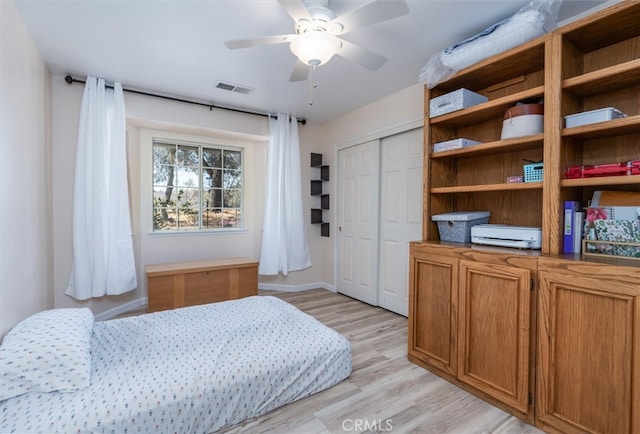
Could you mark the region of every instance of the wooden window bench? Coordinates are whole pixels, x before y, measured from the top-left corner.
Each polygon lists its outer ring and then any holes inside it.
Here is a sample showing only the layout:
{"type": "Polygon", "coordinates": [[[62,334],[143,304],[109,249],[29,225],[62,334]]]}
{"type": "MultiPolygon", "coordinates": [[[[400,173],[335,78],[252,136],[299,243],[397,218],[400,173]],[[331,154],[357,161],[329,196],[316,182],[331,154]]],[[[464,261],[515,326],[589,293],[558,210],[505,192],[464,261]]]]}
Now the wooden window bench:
{"type": "Polygon", "coordinates": [[[258,261],[243,257],[174,263],[150,264],[145,266],[148,288],[148,312],[152,312],[189,306],[223,301],[257,295],[258,271],[258,261]]]}

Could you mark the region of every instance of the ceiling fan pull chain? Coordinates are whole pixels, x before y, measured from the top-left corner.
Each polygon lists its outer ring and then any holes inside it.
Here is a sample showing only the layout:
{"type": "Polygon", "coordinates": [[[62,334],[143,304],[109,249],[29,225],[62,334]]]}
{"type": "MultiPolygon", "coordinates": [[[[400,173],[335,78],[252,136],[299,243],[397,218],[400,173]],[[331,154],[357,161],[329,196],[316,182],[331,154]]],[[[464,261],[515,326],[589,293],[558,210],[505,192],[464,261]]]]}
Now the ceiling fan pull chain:
{"type": "Polygon", "coordinates": [[[309,90],[309,105],[312,106],[313,104],[313,91],[317,86],[317,85],[314,81],[314,79],[313,74],[316,68],[316,65],[312,65],[310,69],[309,82],[310,85],[309,90]]]}

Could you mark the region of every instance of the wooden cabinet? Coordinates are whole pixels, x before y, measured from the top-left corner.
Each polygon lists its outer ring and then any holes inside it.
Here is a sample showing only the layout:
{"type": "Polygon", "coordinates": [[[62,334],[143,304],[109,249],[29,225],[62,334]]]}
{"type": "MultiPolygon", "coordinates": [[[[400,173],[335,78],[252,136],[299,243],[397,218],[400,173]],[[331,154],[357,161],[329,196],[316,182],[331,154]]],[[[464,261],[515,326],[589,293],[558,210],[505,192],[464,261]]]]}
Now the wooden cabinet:
{"type": "Polygon", "coordinates": [[[539,258],[540,291],[539,314],[539,340],[537,385],[537,425],[546,431],[568,433],[595,433],[628,434],[640,432],[640,268],[622,262],[609,264],[550,258],[539,258]]]}
{"type": "Polygon", "coordinates": [[[236,299],[257,294],[258,276],[258,262],[248,258],[229,258],[204,261],[158,264],[150,264],[145,267],[147,279],[148,301],[148,312],[152,312],[176,308],[236,299]]]}
{"type": "Polygon", "coordinates": [[[564,200],[574,200],[586,205],[596,190],[640,190],[640,175],[615,176],[569,179],[564,172],[570,166],[606,164],[640,160],[640,1],[622,1],[539,38],[475,64],[430,89],[425,87],[423,241],[411,245],[409,340],[408,358],[530,423],[535,418],[529,399],[536,371],[535,423],[547,431],[567,433],[640,433],[640,263],[624,259],[587,257],[578,254],[562,256],[564,200]],[[542,249],[537,253],[513,250],[494,253],[475,245],[440,243],[437,226],[430,218],[436,213],[490,210],[490,223],[542,227],[542,249]],[[542,133],[501,140],[504,111],[519,102],[532,103],[544,98],[544,124],[542,133]],[[437,116],[430,116],[429,100],[462,88],[484,95],[487,102],[437,116]],[[623,118],[566,128],[564,116],[613,106],[628,115],[623,118]],[[544,162],[543,181],[507,184],[508,176],[522,175],[526,160],[544,162]],[[434,153],[434,143],[458,138],[472,139],[482,144],[434,153]],[[535,280],[539,269],[540,289],[531,291],[531,279],[535,280]]]}
{"type": "Polygon", "coordinates": [[[528,422],[533,422],[533,404],[530,399],[534,384],[533,370],[534,320],[532,313],[535,303],[532,289],[536,271],[536,253],[520,255],[500,249],[490,248],[473,249],[437,243],[411,243],[410,271],[409,359],[499,406],[514,415],[528,422]]]}
{"type": "Polygon", "coordinates": [[[529,407],[529,394],[533,386],[530,382],[530,348],[534,334],[531,324],[531,297],[533,283],[532,270],[515,267],[461,260],[460,265],[459,300],[459,322],[458,378],[467,384],[499,400],[532,420],[533,407],[529,407]]]}
{"type": "Polygon", "coordinates": [[[414,361],[418,361],[454,377],[457,373],[458,269],[458,259],[439,255],[435,252],[431,253],[428,248],[412,248],[410,256],[409,311],[409,358],[414,361]]]}

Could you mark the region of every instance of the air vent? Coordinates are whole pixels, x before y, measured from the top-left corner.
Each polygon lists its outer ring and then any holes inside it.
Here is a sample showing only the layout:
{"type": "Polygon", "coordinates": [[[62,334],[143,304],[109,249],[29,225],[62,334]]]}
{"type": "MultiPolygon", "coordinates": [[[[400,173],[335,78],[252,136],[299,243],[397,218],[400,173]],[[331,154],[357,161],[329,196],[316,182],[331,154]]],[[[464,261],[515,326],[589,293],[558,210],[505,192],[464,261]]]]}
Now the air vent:
{"type": "Polygon", "coordinates": [[[244,94],[250,94],[254,89],[252,88],[236,84],[226,82],[218,81],[215,86],[215,88],[228,91],[244,94]]]}

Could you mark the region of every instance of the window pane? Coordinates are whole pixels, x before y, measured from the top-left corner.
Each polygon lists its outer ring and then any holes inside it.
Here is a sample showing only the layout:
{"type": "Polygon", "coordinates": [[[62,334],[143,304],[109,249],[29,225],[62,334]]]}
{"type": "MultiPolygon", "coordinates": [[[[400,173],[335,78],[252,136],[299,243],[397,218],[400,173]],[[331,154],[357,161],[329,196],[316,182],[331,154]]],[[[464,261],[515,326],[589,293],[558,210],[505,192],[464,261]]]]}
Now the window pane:
{"type": "Polygon", "coordinates": [[[177,198],[178,193],[176,188],[171,187],[165,188],[159,187],[154,187],[153,198],[154,206],[160,206],[164,207],[169,206],[175,206],[177,198]]]}
{"type": "Polygon", "coordinates": [[[153,179],[154,184],[170,185],[173,183],[176,149],[176,145],[160,145],[154,144],[153,149],[153,179]]]}
{"type": "Polygon", "coordinates": [[[224,150],[224,169],[241,169],[241,151],[232,151],[224,150]]]}
{"type": "Polygon", "coordinates": [[[217,170],[211,169],[203,169],[203,187],[209,187],[222,188],[222,170],[218,169],[217,170]]]}
{"type": "Polygon", "coordinates": [[[199,171],[197,167],[178,167],[177,172],[176,180],[175,184],[179,186],[194,187],[199,186],[199,171]]]}
{"type": "Polygon", "coordinates": [[[239,208],[241,203],[241,192],[238,190],[223,190],[223,201],[225,207],[234,208],[239,208]]]}
{"type": "Polygon", "coordinates": [[[242,175],[241,171],[237,170],[225,170],[223,177],[223,188],[227,189],[228,188],[241,188],[242,180],[242,175]]]}
{"type": "Polygon", "coordinates": [[[203,166],[213,168],[222,168],[221,160],[222,162],[222,150],[218,150],[203,148],[203,166]]]}
{"type": "Polygon", "coordinates": [[[194,147],[179,145],[177,153],[177,165],[182,166],[192,166],[199,167],[199,151],[198,147],[194,147]]]}
{"type": "Polygon", "coordinates": [[[153,227],[154,231],[163,230],[176,230],[176,221],[175,219],[176,213],[174,208],[164,208],[154,207],[153,212],[153,227]]]}
{"type": "Polygon", "coordinates": [[[207,208],[211,207],[212,208],[222,208],[222,189],[210,189],[205,191],[203,199],[203,207],[207,208]]]}
{"type": "Polygon", "coordinates": [[[204,229],[222,228],[222,210],[218,208],[207,208],[203,210],[202,224],[204,229]]]}
{"type": "Polygon", "coordinates": [[[199,212],[197,208],[179,208],[178,211],[178,230],[195,230],[199,229],[199,212]]]}
{"type": "Polygon", "coordinates": [[[241,227],[241,213],[239,209],[231,209],[225,208],[223,211],[223,227],[228,228],[236,228],[241,227]]]}
{"type": "Polygon", "coordinates": [[[175,179],[175,171],[173,165],[166,165],[163,164],[159,165],[155,165],[154,169],[153,180],[154,185],[174,185],[175,179]]]}
{"type": "Polygon", "coordinates": [[[153,152],[154,164],[171,165],[175,164],[176,145],[157,144],[153,144],[153,152]]]}
{"type": "Polygon", "coordinates": [[[190,208],[195,207],[199,208],[199,189],[195,188],[182,188],[178,190],[177,199],[177,206],[180,208],[190,208]]]}

